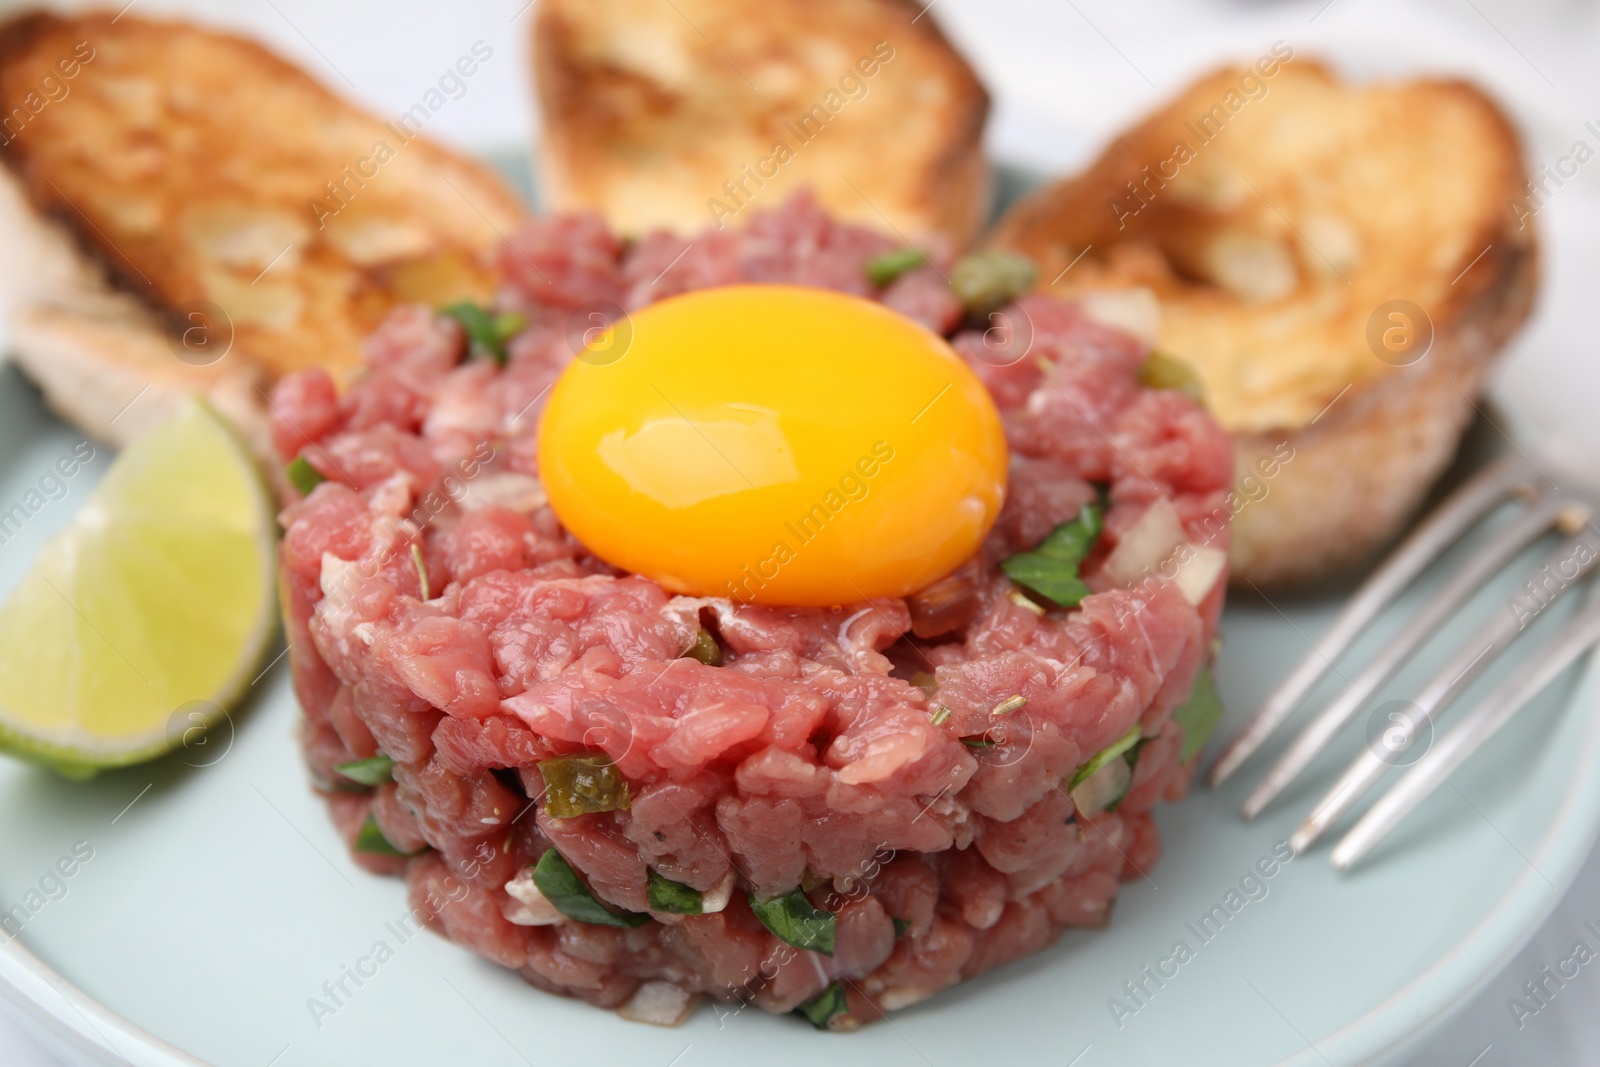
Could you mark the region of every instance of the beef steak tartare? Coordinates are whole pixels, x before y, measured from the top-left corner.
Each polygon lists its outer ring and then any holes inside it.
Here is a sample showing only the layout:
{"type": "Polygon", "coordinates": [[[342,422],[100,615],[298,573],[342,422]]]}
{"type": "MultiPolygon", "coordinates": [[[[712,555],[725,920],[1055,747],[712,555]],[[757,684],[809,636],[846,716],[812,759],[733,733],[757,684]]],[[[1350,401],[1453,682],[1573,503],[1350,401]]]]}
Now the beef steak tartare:
{"type": "Polygon", "coordinates": [[[833,221],[802,196],[740,229],[621,242],[594,217],[546,217],[517,232],[498,257],[506,282],[492,309],[397,309],[366,343],[366,371],[342,393],[317,369],[282,380],[272,395],[272,434],[298,490],[283,512],[282,594],[306,760],[356,858],[368,870],[405,877],[416,912],[447,936],[547,989],[653,1022],[677,1022],[700,997],[804,1014],[816,1025],[845,1030],[1047,946],[1065,928],[1104,925],[1121,881],[1148,870],[1161,849],[1151,807],[1182,798],[1215,710],[1206,668],[1225,589],[1230,440],[1188,394],[1140,385],[1146,346],[1067,303],[1030,293],[975,326],[947,280],[948,262],[880,269],[901,252],[895,239],[833,221]],[[919,594],[818,610],[676,595],[594,558],[561,527],[542,492],[535,438],[541,404],[598,309],[638,308],[688,289],[768,281],[841,290],[877,300],[947,336],[990,390],[1012,455],[1004,509],[977,557],[919,594]]]}

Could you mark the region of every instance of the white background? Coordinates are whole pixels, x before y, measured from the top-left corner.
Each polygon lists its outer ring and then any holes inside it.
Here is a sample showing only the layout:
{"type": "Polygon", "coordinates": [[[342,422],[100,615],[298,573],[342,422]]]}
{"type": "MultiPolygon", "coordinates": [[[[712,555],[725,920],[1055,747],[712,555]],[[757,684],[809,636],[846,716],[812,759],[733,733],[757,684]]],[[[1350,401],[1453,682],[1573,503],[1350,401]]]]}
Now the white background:
{"type": "MultiPolygon", "coordinates": [[[[1228,58],[1254,58],[1276,40],[1288,41],[1300,55],[1333,54],[1348,73],[1373,76],[1421,71],[1458,73],[1483,83],[1501,97],[1523,128],[1533,163],[1554,161],[1580,133],[1583,121],[1600,118],[1600,12],[1580,0],[1319,0],[1285,3],[1078,0],[936,0],[930,11],[978,68],[994,96],[990,154],[1058,171],[1082,163],[1110,135],[1205,69],[1228,58]]],[[[396,115],[411,106],[448,66],[480,39],[495,49],[460,100],[453,101],[430,122],[429,134],[468,148],[509,147],[525,142],[532,127],[525,45],[531,15],[523,0],[454,0],[450,3],[302,0],[193,0],[184,4],[136,0],[132,14],[156,14],[179,6],[256,33],[381,114],[396,115]]],[[[1566,900],[1531,942],[1414,1062],[1431,1065],[1600,1063],[1600,978],[1587,968],[1519,1029],[1506,1002],[1546,965],[1554,966],[1580,938],[1595,943],[1583,924],[1600,923],[1600,858],[1593,856],[1566,900]]],[[[0,1014],[0,1066],[56,1067],[11,1020],[0,1014]]],[[[1600,199],[1599,169],[1570,181],[1559,195],[1600,199]]],[[[1587,410],[1596,398],[1576,393],[1567,402],[1587,410]]]]}

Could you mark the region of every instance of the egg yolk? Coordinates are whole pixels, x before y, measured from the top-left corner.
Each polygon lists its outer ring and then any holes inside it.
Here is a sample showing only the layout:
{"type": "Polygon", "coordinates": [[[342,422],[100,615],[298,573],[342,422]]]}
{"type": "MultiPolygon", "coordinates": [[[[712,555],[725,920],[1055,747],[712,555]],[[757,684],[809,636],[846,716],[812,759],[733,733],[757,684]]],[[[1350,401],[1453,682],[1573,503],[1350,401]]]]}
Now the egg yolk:
{"type": "Polygon", "coordinates": [[[778,285],[744,285],[691,292],[636,311],[594,339],[558,380],[543,412],[538,442],[541,477],[557,517],[590,551],[617,567],[649,577],[673,592],[791,606],[832,606],[912,593],[949,573],[974,554],[999,514],[1005,491],[1007,452],[1000,418],[984,386],[943,338],[878,303],[830,291],[778,285]]]}

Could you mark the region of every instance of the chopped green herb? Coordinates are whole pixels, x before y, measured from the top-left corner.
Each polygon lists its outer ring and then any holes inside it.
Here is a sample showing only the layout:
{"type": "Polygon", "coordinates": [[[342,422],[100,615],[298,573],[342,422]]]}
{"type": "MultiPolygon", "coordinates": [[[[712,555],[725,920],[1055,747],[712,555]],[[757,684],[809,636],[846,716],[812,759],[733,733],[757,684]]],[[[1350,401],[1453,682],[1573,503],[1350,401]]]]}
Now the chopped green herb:
{"type": "Polygon", "coordinates": [[[996,743],[993,739],[979,736],[980,737],[968,737],[960,738],[963,744],[971,748],[985,748],[994,747],[996,743]]]}
{"type": "MultiPolygon", "coordinates": [[[[1107,812],[1114,812],[1126,796],[1132,784],[1133,773],[1136,769],[1141,751],[1150,742],[1150,738],[1142,737],[1121,756],[1128,770],[1124,784],[1115,785],[1114,794],[1103,809],[1107,812]]],[[[1110,776],[1118,782],[1122,781],[1121,774],[1113,772],[1110,776]]],[[[1103,768],[1100,774],[1108,774],[1103,768]]]]}
{"type": "Polygon", "coordinates": [[[545,784],[545,804],[547,813],[553,818],[566,818],[584,814],[622,809],[630,807],[629,783],[616,768],[610,757],[603,753],[581,753],[541,761],[538,765],[545,784]]]}
{"type": "Polygon", "coordinates": [[[671,880],[649,867],[647,871],[647,895],[650,907],[654,911],[676,914],[697,915],[702,914],[703,904],[701,892],[681,883],[671,880]]]}
{"type": "Polygon", "coordinates": [[[833,983],[819,995],[803,1003],[793,1010],[797,1013],[803,1015],[818,1029],[826,1030],[832,1017],[848,1012],[847,1003],[844,991],[838,983],[833,983]]]}
{"type": "Polygon", "coordinates": [[[312,782],[316,789],[326,792],[365,796],[370,795],[371,787],[361,785],[348,779],[339,773],[327,778],[313,771],[311,775],[312,782]]]}
{"type": "Polygon", "coordinates": [[[1183,392],[1202,405],[1206,402],[1202,385],[1192,366],[1186,362],[1158,351],[1152,351],[1139,371],[1139,381],[1147,388],[1162,390],[1171,390],[1183,392]]]}
{"type": "Polygon", "coordinates": [[[508,358],[507,344],[525,325],[525,317],[515,312],[492,314],[483,306],[469,301],[463,301],[443,307],[439,313],[457,321],[468,339],[472,355],[480,357],[487,356],[504,365],[508,358]]]}
{"type": "Polygon", "coordinates": [[[370,758],[337,765],[334,769],[342,776],[367,786],[375,787],[393,781],[392,771],[395,764],[393,759],[381,754],[370,758]]]}
{"type": "Polygon", "coordinates": [[[1007,715],[1025,706],[1028,702],[1028,698],[1020,694],[1016,694],[1002,701],[991,710],[991,716],[999,717],[1007,715]]]}
{"type": "Polygon", "coordinates": [[[896,939],[903,936],[908,932],[912,925],[909,920],[895,918],[892,920],[896,939]]]}
{"type": "Polygon", "coordinates": [[[304,457],[300,456],[289,463],[286,469],[286,476],[288,480],[302,496],[307,496],[318,485],[327,480],[325,476],[308,462],[304,457]]]}
{"type": "Polygon", "coordinates": [[[381,831],[370,814],[358,833],[355,848],[356,852],[382,856],[405,857],[419,854],[404,852],[391,843],[381,831]]]}
{"type": "Polygon", "coordinates": [[[621,911],[612,908],[597,898],[555,848],[548,848],[534,867],[533,880],[540,892],[563,914],[579,922],[618,927],[637,927],[651,920],[648,915],[621,911]]]}
{"type": "Polygon", "coordinates": [[[919,250],[910,247],[883,254],[868,261],[865,268],[868,279],[874,286],[881,287],[888,285],[907,272],[921,266],[927,262],[926,256],[919,250]]]}
{"type": "Polygon", "coordinates": [[[418,575],[421,594],[421,599],[425,601],[430,599],[430,587],[428,573],[420,545],[414,542],[411,546],[411,555],[418,575]]]}
{"type": "Polygon", "coordinates": [[[999,566],[1013,582],[1062,607],[1075,607],[1090,591],[1079,575],[1079,568],[1094,546],[1103,527],[1103,506],[1097,502],[1083,504],[1076,519],[1058,526],[1033,550],[1016,554],[1002,561],[999,566]]]}
{"type": "Polygon", "coordinates": [[[795,947],[819,952],[830,957],[833,953],[836,929],[836,918],[834,914],[815,908],[802,889],[798,887],[786,894],[763,901],[758,899],[753,893],[749,895],[749,903],[757,918],[779,939],[795,947]]]}
{"type": "Polygon", "coordinates": [[[1133,765],[1142,737],[1141,727],[1136,723],[1126,734],[1099,752],[1074,774],[1069,787],[1070,796],[1078,813],[1091,817],[1115,809],[1131,786],[1133,765]]]}
{"type": "Polygon", "coordinates": [[[1121,756],[1136,745],[1142,739],[1142,727],[1137,722],[1122,737],[1097,753],[1075,773],[1068,788],[1075,788],[1115,758],[1121,756]]]}
{"type": "Polygon", "coordinates": [[[973,318],[983,319],[1028,291],[1037,276],[1036,267],[1030,259],[1012,252],[997,249],[964,256],[951,271],[950,282],[954,294],[973,318]]]}
{"type": "Polygon", "coordinates": [[[694,659],[708,666],[715,667],[722,667],[723,659],[722,650],[715,637],[708,629],[701,626],[694,642],[681,656],[694,659]]]}
{"type": "Polygon", "coordinates": [[[1202,667],[1196,677],[1186,702],[1173,712],[1173,718],[1183,730],[1183,741],[1180,753],[1180,762],[1187,762],[1200,752],[1223,715],[1224,707],[1216,690],[1214,679],[1208,667],[1202,667]]]}
{"type": "Polygon", "coordinates": [[[931,724],[937,726],[942,725],[950,719],[952,712],[947,706],[939,705],[933,711],[930,717],[931,724]]]}

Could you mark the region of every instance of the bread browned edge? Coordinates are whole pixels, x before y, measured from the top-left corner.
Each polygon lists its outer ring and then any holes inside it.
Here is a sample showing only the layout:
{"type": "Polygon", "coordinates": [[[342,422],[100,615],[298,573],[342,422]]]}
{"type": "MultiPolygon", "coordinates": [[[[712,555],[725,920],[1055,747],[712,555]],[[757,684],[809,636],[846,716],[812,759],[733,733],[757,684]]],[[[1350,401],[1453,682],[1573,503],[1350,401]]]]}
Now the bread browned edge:
{"type": "MultiPolygon", "coordinates": [[[[1268,484],[1266,495],[1241,507],[1232,526],[1231,584],[1268,591],[1302,586],[1369,562],[1399,536],[1452,458],[1474,414],[1491,363],[1532,310],[1540,276],[1535,228],[1517,229],[1508,206],[1467,247],[1488,250],[1475,262],[1465,257],[1454,269],[1463,272],[1443,305],[1427,309],[1435,332],[1432,346],[1422,360],[1355,384],[1311,424],[1235,435],[1236,470],[1244,473],[1287,443],[1294,456],[1268,484]]],[[[1188,93],[1115,139],[1086,172],[1032,192],[1009,211],[991,235],[991,241],[1037,255],[1041,240],[1068,231],[1076,248],[1097,240],[1115,242],[1107,221],[1117,218],[1109,205],[1126,196],[1122,181],[1169,147],[1148,140],[1166,113],[1188,101],[1188,93]]],[[[1488,118],[1501,139],[1502,205],[1510,205],[1527,181],[1519,137],[1501,109],[1471,82],[1448,80],[1429,84],[1467,96],[1488,118]]],[[[1295,65],[1324,70],[1318,63],[1297,59],[1295,65]]]]}
{"type": "MultiPolygon", "coordinates": [[[[144,278],[136,277],[121,253],[109,239],[82,216],[58,202],[42,208],[31,189],[24,162],[8,142],[0,142],[0,164],[17,177],[32,206],[71,234],[75,244],[105,270],[118,291],[132,295],[170,330],[181,330],[186,325],[172,308],[156,303],[147,297],[150,287],[144,278]]],[[[88,25],[115,19],[112,12],[100,10],[67,13],[35,8],[18,14],[0,23],[0,68],[6,67],[18,57],[30,53],[38,40],[51,29],[73,23],[88,25]]],[[[240,41],[254,49],[259,58],[285,77],[301,79],[306,74],[253,41],[240,37],[240,41]]]]}
{"type": "MultiPolygon", "coordinates": [[[[39,389],[48,408],[95,440],[116,447],[126,446],[172,414],[185,395],[203,395],[231,421],[259,456],[267,453],[267,427],[259,392],[261,369],[234,359],[195,367],[175,358],[165,311],[136,295],[107,258],[82,234],[81,220],[67,218],[65,210],[42,212],[32,200],[7,146],[0,146],[0,232],[5,242],[7,293],[7,351],[39,389]],[[29,275],[25,283],[14,277],[20,269],[29,275]]],[[[0,65],[27,51],[55,17],[35,10],[0,23],[0,65]]]]}
{"type": "MultiPolygon", "coordinates": [[[[284,488],[281,465],[270,447],[265,406],[272,370],[241,347],[216,364],[195,367],[177,358],[174,338],[190,323],[168,302],[152,298],[148,281],[134,271],[107,237],[88,220],[59,202],[43,203],[29,188],[25,161],[8,144],[0,145],[0,222],[30,245],[47,249],[53,261],[72,260],[71,284],[31,288],[9,308],[9,344],[18,364],[39,385],[49,408],[93,438],[121,448],[163,421],[186,395],[201,394],[236,427],[263,463],[276,488],[284,488]]],[[[100,27],[121,18],[109,11],[58,12],[34,9],[0,20],[0,68],[33,51],[41,38],[63,26],[100,27]]],[[[334,95],[303,70],[251,38],[179,20],[140,19],[151,26],[201,30],[227,37],[250,55],[259,76],[311,83],[328,96],[334,95]]],[[[520,215],[524,209],[496,175],[476,161],[462,160],[485,180],[478,191],[495,197],[501,209],[520,215]]],[[[420,135],[414,147],[450,160],[460,156],[420,135]]],[[[345,365],[326,368],[337,375],[359,359],[352,350],[345,365]]]]}
{"type": "MultiPolygon", "coordinates": [[[[983,134],[991,106],[990,93],[932,17],[923,18],[924,6],[912,0],[875,0],[887,8],[896,8],[928,43],[943,55],[952,78],[963,84],[956,96],[957,115],[943,149],[928,159],[919,192],[930,232],[946,238],[957,251],[970,245],[989,217],[993,178],[983,150],[983,134]]],[[[562,19],[558,3],[540,3],[530,27],[531,76],[540,123],[538,167],[544,194],[557,211],[585,206],[574,199],[571,188],[603,157],[580,139],[605,137],[604,123],[585,110],[586,84],[562,58],[573,31],[562,19]]],[[[699,212],[692,218],[663,220],[663,226],[683,232],[697,232],[707,224],[699,212]]],[[[862,176],[856,179],[871,191],[870,176],[883,161],[863,158],[862,176]]],[[[652,101],[668,108],[671,100],[652,101]]]]}
{"type": "MultiPolygon", "coordinates": [[[[0,144],[0,162],[23,179],[37,210],[42,196],[51,202],[43,210],[69,228],[81,244],[93,249],[122,290],[140,294],[149,292],[148,278],[132,269],[119,249],[91,222],[30,182],[24,160],[7,144],[0,144]]],[[[339,96],[304,70],[249,36],[188,21],[130,16],[151,27],[196,30],[226,39],[245,52],[263,77],[306,84],[347,109],[367,115],[375,124],[379,120],[365,109],[339,96]]],[[[0,69],[33,48],[37,39],[56,28],[72,25],[91,32],[95,27],[114,24],[123,15],[104,10],[63,13],[36,9],[16,15],[0,24],[0,69]]],[[[460,155],[419,134],[408,143],[412,150],[440,160],[463,164],[478,180],[472,191],[501,216],[517,217],[526,213],[521,203],[490,167],[460,155]]],[[[189,325],[170,307],[153,303],[151,308],[163,317],[169,329],[181,329],[189,325]]],[[[348,369],[358,362],[356,353],[351,351],[348,362],[338,369],[348,369]]],[[[151,276],[169,274],[158,261],[151,276]]]]}
{"type": "Polygon", "coordinates": [[[944,211],[931,213],[958,250],[969,245],[989,219],[992,197],[992,173],[984,151],[984,132],[992,106],[991,94],[966,59],[944,33],[936,17],[926,17],[926,8],[915,0],[893,0],[912,21],[928,23],[927,31],[930,39],[944,48],[953,74],[966,84],[958,99],[962,109],[957,133],[930,164],[924,194],[943,205],[944,211]]]}
{"type": "Polygon", "coordinates": [[[1493,282],[1448,318],[1434,317],[1435,339],[1428,355],[1418,363],[1352,388],[1314,425],[1273,433],[1242,434],[1235,437],[1236,466],[1244,471],[1285,440],[1296,452],[1261,502],[1244,507],[1235,523],[1232,555],[1236,582],[1268,590],[1307,584],[1343,570],[1369,563],[1404,531],[1435,482],[1455,456],[1463,434],[1477,413],[1486,375],[1500,350],[1530,313],[1538,287],[1539,263],[1533,247],[1514,248],[1497,243],[1477,265],[1493,282]]]}

